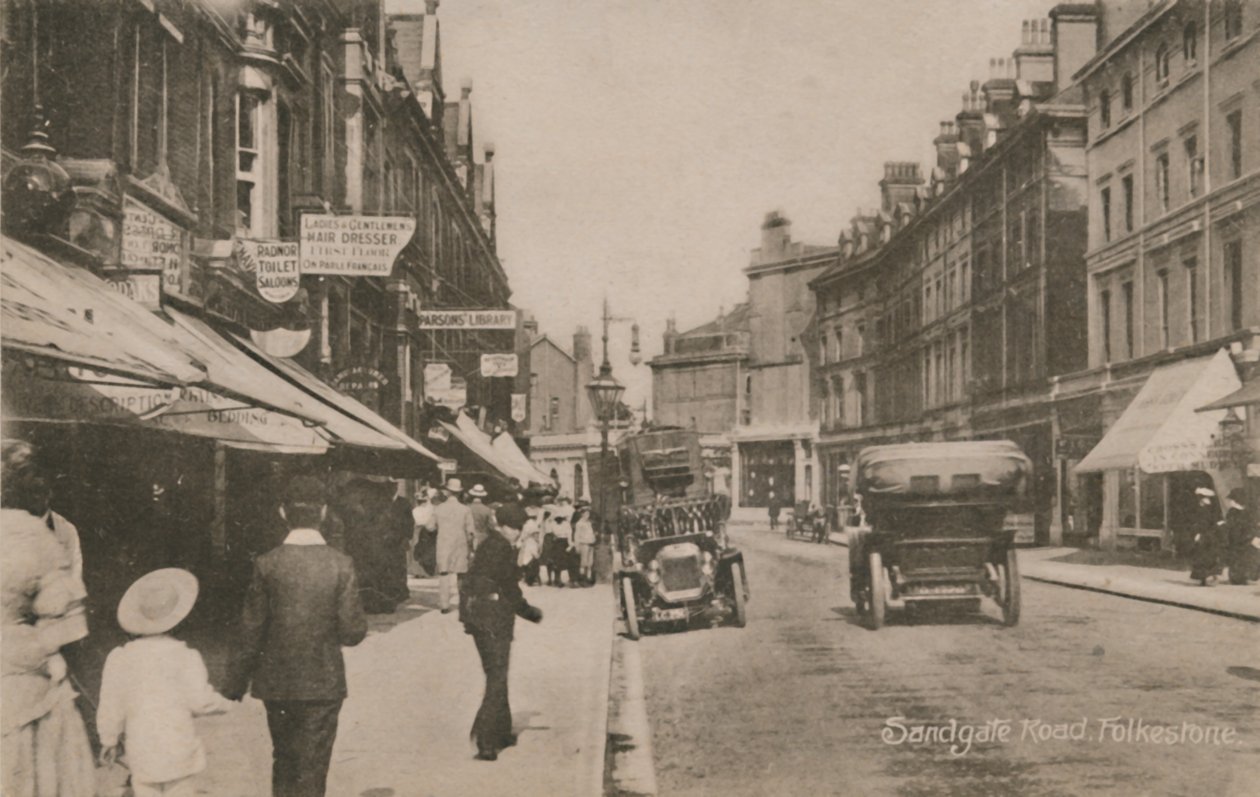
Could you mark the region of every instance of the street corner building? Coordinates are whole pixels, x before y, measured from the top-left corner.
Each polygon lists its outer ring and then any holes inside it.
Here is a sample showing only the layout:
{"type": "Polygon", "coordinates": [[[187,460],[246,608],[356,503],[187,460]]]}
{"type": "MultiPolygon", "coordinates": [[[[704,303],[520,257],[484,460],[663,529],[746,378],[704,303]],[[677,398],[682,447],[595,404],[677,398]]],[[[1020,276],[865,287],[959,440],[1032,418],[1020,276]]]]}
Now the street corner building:
{"type": "MultiPolygon", "coordinates": [[[[400,483],[437,482],[451,473],[478,473],[489,487],[543,480],[515,443],[524,426],[529,350],[506,273],[497,257],[493,146],[475,151],[470,82],[451,98],[443,90],[437,2],[412,3],[405,14],[387,13],[384,3],[166,2],[61,3],[13,0],[3,13],[3,325],[4,435],[31,441],[54,483],[53,508],[81,531],[94,659],[122,639],[112,608],[133,578],[154,568],[182,566],[200,578],[203,594],[189,627],[224,641],[255,557],[283,539],[277,499],[292,474],[315,474],[327,484],[330,512],[324,535],[354,557],[362,585],[380,591],[393,547],[367,518],[385,518],[400,483]],[[308,226],[328,251],[313,259],[300,232],[308,226]]],[[[101,672],[89,665],[79,681],[93,700],[101,672]]],[[[206,653],[213,673],[224,664],[218,650],[206,653]]]]}

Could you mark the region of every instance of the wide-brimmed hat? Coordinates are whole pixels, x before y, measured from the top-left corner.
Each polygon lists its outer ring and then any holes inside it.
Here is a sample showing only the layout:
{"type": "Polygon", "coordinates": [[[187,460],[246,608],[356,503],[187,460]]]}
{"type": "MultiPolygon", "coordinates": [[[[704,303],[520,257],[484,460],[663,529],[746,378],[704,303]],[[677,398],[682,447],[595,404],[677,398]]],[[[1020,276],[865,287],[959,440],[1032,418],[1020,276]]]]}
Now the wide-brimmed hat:
{"type": "Polygon", "coordinates": [[[460,478],[449,478],[445,484],[445,489],[449,492],[457,493],[462,492],[463,488],[460,478]]]}
{"type": "Polygon", "coordinates": [[[467,493],[469,497],[475,497],[482,498],[487,497],[488,494],[482,484],[475,484],[467,493]]]}
{"type": "Polygon", "coordinates": [[[1195,489],[1195,494],[1204,497],[1215,497],[1216,495],[1215,491],[1210,488],[1204,487],[1199,487],[1195,489]]]}
{"type": "Polygon", "coordinates": [[[191,572],[178,568],[166,568],[147,573],[132,584],[122,598],[117,609],[117,616],[120,627],[128,633],[139,635],[150,635],[163,633],[173,628],[188,616],[196,601],[199,589],[198,580],[191,572]]]}

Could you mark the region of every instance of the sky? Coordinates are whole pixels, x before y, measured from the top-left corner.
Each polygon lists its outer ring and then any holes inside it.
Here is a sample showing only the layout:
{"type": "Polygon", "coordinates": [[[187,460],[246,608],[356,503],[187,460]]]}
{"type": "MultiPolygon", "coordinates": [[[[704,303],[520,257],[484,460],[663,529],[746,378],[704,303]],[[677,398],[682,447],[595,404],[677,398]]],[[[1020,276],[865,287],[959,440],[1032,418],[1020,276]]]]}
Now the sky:
{"type": "MultiPolygon", "coordinates": [[[[494,142],[499,254],[511,283],[514,304],[534,314],[542,330],[568,347],[575,326],[587,325],[599,346],[601,301],[607,295],[612,313],[639,322],[645,359],[660,353],[666,318],[675,317],[680,331],[704,323],[746,297],[746,268],[766,213],[777,209],[792,221],[792,239],[831,246],[858,208],[875,208],[885,160],[917,160],[930,170],[940,120],[953,119],[969,80],[987,78],[990,57],[1008,57],[1019,43],[1022,20],[1044,17],[1055,3],[1044,0],[443,0],[439,12],[444,80],[448,98],[458,97],[461,81],[472,78],[475,145],[494,142]]],[[[650,369],[628,363],[629,322],[616,322],[611,331],[610,361],[636,408],[650,393],[650,369]]],[[[423,6],[422,0],[395,0],[400,5],[423,6]]]]}

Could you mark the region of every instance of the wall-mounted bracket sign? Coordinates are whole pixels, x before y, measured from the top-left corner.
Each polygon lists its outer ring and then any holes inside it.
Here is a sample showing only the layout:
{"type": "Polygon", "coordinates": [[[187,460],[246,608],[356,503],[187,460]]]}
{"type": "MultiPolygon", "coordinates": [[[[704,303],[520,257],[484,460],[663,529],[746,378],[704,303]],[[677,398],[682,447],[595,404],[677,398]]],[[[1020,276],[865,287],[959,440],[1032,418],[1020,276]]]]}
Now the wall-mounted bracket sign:
{"type": "Polygon", "coordinates": [[[417,221],[412,217],[378,216],[343,216],[319,214],[303,214],[301,218],[300,247],[300,270],[302,274],[387,277],[391,274],[396,258],[413,236],[417,221]]]}
{"type": "Polygon", "coordinates": [[[432,311],[422,311],[417,314],[417,327],[422,330],[443,329],[497,329],[506,330],[515,329],[517,325],[517,310],[434,310],[432,311]]]}
{"type": "Polygon", "coordinates": [[[333,378],[333,382],[336,387],[344,392],[353,392],[375,390],[379,390],[391,383],[389,377],[377,369],[366,366],[353,366],[337,373],[333,378]]]}
{"type": "Polygon", "coordinates": [[[514,353],[482,353],[481,358],[481,377],[515,377],[518,373],[518,356],[514,353]]]}
{"type": "Polygon", "coordinates": [[[299,246],[298,242],[263,241],[246,239],[237,239],[237,255],[240,268],[254,274],[257,291],[266,300],[276,304],[287,302],[296,295],[300,287],[299,246]]]}

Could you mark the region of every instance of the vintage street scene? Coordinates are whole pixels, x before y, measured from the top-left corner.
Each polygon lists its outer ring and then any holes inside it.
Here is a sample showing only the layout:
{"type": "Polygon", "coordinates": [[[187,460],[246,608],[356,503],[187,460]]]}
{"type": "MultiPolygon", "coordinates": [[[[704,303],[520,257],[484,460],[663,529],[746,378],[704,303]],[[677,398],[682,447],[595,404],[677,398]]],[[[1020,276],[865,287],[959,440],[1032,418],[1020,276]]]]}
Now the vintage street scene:
{"type": "Polygon", "coordinates": [[[620,797],[1250,795],[1260,794],[1260,0],[0,0],[0,793],[6,797],[620,797]]]}

